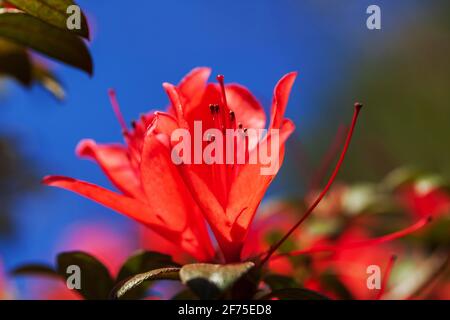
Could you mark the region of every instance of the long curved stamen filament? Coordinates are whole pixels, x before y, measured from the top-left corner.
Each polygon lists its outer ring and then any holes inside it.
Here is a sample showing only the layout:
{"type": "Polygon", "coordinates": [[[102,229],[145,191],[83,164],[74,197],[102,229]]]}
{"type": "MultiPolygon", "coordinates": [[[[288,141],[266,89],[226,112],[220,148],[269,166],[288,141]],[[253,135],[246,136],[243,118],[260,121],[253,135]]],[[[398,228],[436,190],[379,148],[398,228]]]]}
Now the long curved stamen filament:
{"type": "Polygon", "coordinates": [[[231,126],[231,122],[229,116],[230,110],[228,106],[225,89],[224,79],[224,75],[219,74],[216,78],[219,83],[221,91],[221,96],[223,107],[224,112],[221,114],[223,122],[223,124],[226,128],[230,128],[231,126]]]}
{"type": "Polygon", "coordinates": [[[265,258],[261,261],[260,266],[264,265],[270,258],[273,254],[287,239],[291,235],[309,216],[321,201],[329,190],[338,174],[339,170],[343,163],[346,154],[349,147],[359,114],[363,104],[355,103],[354,108],[354,112],[352,122],[346,138],[345,144],[339,159],[333,172],[329,179],[327,184],[323,190],[314,202],[308,209],[299,221],[287,232],[285,236],[274,245],[271,248],[268,252],[265,258]]]}
{"type": "Polygon", "coordinates": [[[392,269],[397,257],[394,255],[392,255],[386,267],[386,270],[382,280],[381,287],[375,299],[379,301],[386,290],[386,289],[388,282],[392,269]]]}
{"type": "Polygon", "coordinates": [[[118,104],[116,93],[114,89],[110,89],[109,88],[108,93],[110,100],[110,102],[112,106],[114,112],[124,133],[129,131],[128,130],[125,120],[120,110],[119,102],[118,104]]]}

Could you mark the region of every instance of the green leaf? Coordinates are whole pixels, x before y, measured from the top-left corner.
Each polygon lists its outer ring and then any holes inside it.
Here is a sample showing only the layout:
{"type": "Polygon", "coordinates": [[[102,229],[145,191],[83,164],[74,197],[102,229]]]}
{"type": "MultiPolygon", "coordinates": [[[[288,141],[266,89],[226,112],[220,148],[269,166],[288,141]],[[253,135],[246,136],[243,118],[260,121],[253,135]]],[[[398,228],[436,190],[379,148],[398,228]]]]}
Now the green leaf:
{"type": "Polygon", "coordinates": [[[180,268],[159,268],[161,269],[150,270],[150,271],[135,275],[121,282],[113,288],[109,296],[113,298],[120,298],[125,295],[129,291],[138,287],[146,281],[155,280],[179,280],[179,276],[180,268]]]}
{"type": "Polygon", "coordinates": [[[418,168],[411,167],[401,167],[392,171],[385,177],[381,183],[381,185],[389,191],[394,191],[402,186],[406,184],[412,183],[421,176],[424,174],[418,168]]]}
{"type": "Polygon", "coordinates": [[[64,100],[65,96],[65,90],[59,79],[48,69],[43,65],[37,62],[33,62],[32,65],[33,80],[40,85],[50,93],[58,100],[64,100]]]}
{"type": "Polygon", "coordinates": [[[75,33],[85,38],[89,39],[89,29],[85,15],[81,11],[81,29],[68,30],[67,26],[67,19],[71,15],[67,13],[67,8],[72,5],[75,5],[74,1],[70,0],[32,0],[34,1],[26,0],[8,0],[9,3],[31,15],[43,21],[61,29],[75,33]]]}
{"type": "Polygon", "coordinates": [[[22,84],[27,87],[31,85],[32,81],[32,64],[29,55],[26,50],[22,47],[8,41],[0,38],[0,74],[12,77],[17,80],[22,84]]]}
{"type": "Polygon", "coordinates": [[[189,264],[182,267],[180,271],[180,277],[183,283],[189,287],[200,299],[213,299],[222,296],[227,290],[232,288],[234,284],[250,271],[254,266],[254,262],[245,262],[242,263],[222,265],[218,264],[206,264],[202,263],[194,264],[189,264]]]}
{"type": "Polygon", "coordinates": [[[264,282],[273,290],[281,289],[286,288],[296,287],[297,285],[296,281],[292,278],[287,276],[272,274],[268,275],[264,277],[264,282]]]}
{"type": "Polygon", "coordinates": [[[80,69],[92,75],[93,69],[92,59],[84,41],[72,33],[63,31],[27,14],[16,10],[6,9],[0,10],[0,36],[8,39],[16,43],[35,50],[57,60],[80,69]]]}
{"type": "Polygon", "coordinates": [[[126,262],[122,266],[118,274],[116,281],[121,281],[131,276],[151,270],[168,267],[180,267],[177,263],[173,262],[172,258],[168,255],[156,252],[150,251],[139,251],[128,258],[126,262]]]}
{"type": "Polygon", "coordinates": [[[281,300],[328,300],[328,298],[321,294],[317,292],[308,289],[302,288],[283,288],[285,289],[280,289],[272,291],[271,293],[261,298],[262,300],[266,300],[270,299],[277,298],[281,300]]]}
{"type": "Polygon", "coordinates": [[[88,300],[92,300],[107,299],[113,287],[113,280],[107,268],[100,262],[92,256],[83,252],[66,252],[58,255],[57,259],[58,273],[66,279],[72,275],[67,273],[67,268],[72,265],[75,265],[79,267],[81,271],[81,287],[78,291],[82,296],[88,300]]]}
{"type": "Polygon", "coordinates": [[[327,291],[331,291],[338,295],[340,299],[350,300],[354,299],[351,292],[350,292],[342,281],[335,274],[330,271],[326,271],[321,274],[321,275],[319,279],[321,286],[327,290],[327,291]]]}
{"type": "Polygon", "coordinates": [[[60,277],[59,273],[51,267],[46,265],[40,264],[27,264],[29,265],[24,265],[14,269],[11,273],[14,275],[38,275],[54,277],[60,277]]]}
{"type": "Polygon", "coordinates": [[[198,298],[191,290],[187,289],[185,290],[183,290],[172,297],[171,300],[198,300],[198,298]]]}
{"type": "MultiPolygon", "coordinates": [[[[156,252],[148,251],[139,251],[128,258],[121,268],[116,279],[116,283],[120,282],[133,276],[151,270],[169,267],[180,267],[177,263],[173,262],[171,257],[167,255],[156,252]]],[[[149,286],[141,285],[129,291],[120,298],[124,299],[139,299],[144,297],[149,286]]],[[[151,284],[148,281],[147,284],[151,284]]]]}

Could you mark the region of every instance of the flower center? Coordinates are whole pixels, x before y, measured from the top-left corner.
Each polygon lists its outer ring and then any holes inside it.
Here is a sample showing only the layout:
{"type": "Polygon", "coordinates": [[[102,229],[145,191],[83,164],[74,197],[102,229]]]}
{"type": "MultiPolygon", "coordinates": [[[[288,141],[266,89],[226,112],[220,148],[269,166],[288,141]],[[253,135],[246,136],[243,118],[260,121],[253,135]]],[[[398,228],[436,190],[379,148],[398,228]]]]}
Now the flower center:
{"type": "MultiPolygon", "coordinates": [[[[241,123],[237,123],[236,115],[234,111],[229,108],[227,100],[223,74],[216,77],[219,83],[221,94],[221,100],[220,104],[209,104],[209,110],[213,121],[213,128],[217,129],[221,133],[222,137],[221,141],[223,142],[220,147],[223,157],[227,160],[222,163],[211,163],[211,174],[214,185],[215,192],[223,205],[226,205],[233,180],[237,176],[240,164],[242,165],[242,158],[246,164],[249,158],[249,147],[247,130],[241,123]],[[227,129],[233,132],[228,136],[227,129]]],[[[214,143],[217,138],[213,135],[208,135],[207,144],[214,143]]]]}

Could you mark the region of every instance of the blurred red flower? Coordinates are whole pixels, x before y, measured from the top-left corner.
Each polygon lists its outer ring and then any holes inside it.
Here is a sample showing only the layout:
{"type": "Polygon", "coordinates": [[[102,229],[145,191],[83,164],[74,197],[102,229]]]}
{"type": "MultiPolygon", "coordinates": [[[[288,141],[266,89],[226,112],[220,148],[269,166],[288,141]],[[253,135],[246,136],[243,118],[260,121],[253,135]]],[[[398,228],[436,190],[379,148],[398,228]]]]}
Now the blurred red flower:
{"type": "Polygon", "coordinates": [[[413,184],[409,184],[400,188],[398,194],[401,202],[407,210],[410,213],[418,217],[429,215],[436,217],[450,212],[450,194],[438,186],[422,187],[420,182],[413,184]]]}
{"type": "MultiPolygon", "coordinates": [[[[130,237],[103,223],[82,221],[83,222],[72,225],[63,232],[63,236],[58,241],[58,243],[54,250],[57,252],[80,251],[84,252],[93,256],[106,266],[110,273],[113,277],[117,276],[120,268],[127,258],[136,248],[137,238],[130,237]]],[[[33,299],[54,300],[79,300],[84,298],[75,290],[69,289],[64,281],[59,279],[43,278],[33,284],[31,292],[33,299]]]]}
{"type": "MultiPolygon", "coordinates": [[[[114,98],[113,105],[123,128],[126,144],[97,144],[91,140],[83,140],[76,149],[80,156],[92,159],[97,162],[111,181],[122,193],[116,193],[92,184],[66,177],[52,176],[43,179],[46,184],[71,190],[128,216],[146,225],[159,235],[170,241],[200,261],[212,260],[215,253],[206,227],[205,218],[211,228],[227,263],[239,260],[246,235],[256,210],[276,172],[271,175],[260,175],[262,163],[237,165],[225,164],[174,164],[171,158],[171,133],[180,127],[193,132],[194,121],[201,121],[203,129],[216,128],[220,130],[242,128],[260,129],[265,127],[265,111],[249,90],[238,84],[223,85],[223,77],[218,77],[219,83],[207,83],[211,70],[207,68],[197,68],[192,71],[176,86],[166,83],[162,84],[169,97],[170,103],[168,111],[149,113],[133,124],[133,130],[127,129],[114,98]]],[[[270,150],[279,153],[278,170],[284,155],[284,142],[294,130],[294,124],[284,117],[290,91],[297,73],[289,73],[281,79],[275,87],[269,129],[280,129],[279,150],[270,150]]],[[[269,144],[271,137],[270,132],[255,145],[248,143],[245,152],[247,156],[257,151],[259,146],[269,144]]]]}
{"type": "Polygon", "coordinates": [[[7,298],[6,282],[5,277],[3,272],[3,268],[2,261],[0,258],[0,300],[3,300],[7,298]]]}
{"type": "MultiPolygon", "coordinates": [[[[314,260],[314,271],[319,274],[328,270],[334,273],[350,292],[355,299],[360,299],[364,300],[381,298],[381,294],[380,289],[373,288],[373,289],[368,288],[367,283],[368,273],[367,269],[370,265],[380,267],[382,279],[386,274],[389,263],[389,257],[393,254],[400,254],[403,250],[398,246],[388,243],[367,246],[361,249],[354,248],[346,249],[346,245],[363,241],[371,241],[367,231],[362,228],[356,227],[347,230],[337,239],[331,243],[338,248],[342,248],[335,251],[330,255],[320,256],[316,256],[314,260]]],[[[389,279],[386,279],[386,286],[389,279]]]]}

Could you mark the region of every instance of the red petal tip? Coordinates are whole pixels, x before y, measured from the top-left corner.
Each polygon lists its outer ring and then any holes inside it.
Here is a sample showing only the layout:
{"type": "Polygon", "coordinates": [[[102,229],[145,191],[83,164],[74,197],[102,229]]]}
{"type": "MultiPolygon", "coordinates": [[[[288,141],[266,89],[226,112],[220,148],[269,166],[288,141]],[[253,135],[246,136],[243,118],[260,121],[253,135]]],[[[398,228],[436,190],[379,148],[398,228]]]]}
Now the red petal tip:
{"type": "Polygon", "coordinates": [[[57,184],[59,182],[66,181],[71,182],[76,180],[74,179],[69,177],[54,175],[47,175],[49,176],[45,176],[42,180],[41,183],[46,185],[53,186],[57,184]]]}
{"type": "Polygon", "coordinates": [[[96,146],[96,144],[94,140],[90,139],[84,139],[80,141],[76,147],[75,152],[77,156],[81,157],[92,156],[92,148],[96,146]]]}

